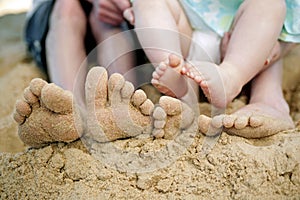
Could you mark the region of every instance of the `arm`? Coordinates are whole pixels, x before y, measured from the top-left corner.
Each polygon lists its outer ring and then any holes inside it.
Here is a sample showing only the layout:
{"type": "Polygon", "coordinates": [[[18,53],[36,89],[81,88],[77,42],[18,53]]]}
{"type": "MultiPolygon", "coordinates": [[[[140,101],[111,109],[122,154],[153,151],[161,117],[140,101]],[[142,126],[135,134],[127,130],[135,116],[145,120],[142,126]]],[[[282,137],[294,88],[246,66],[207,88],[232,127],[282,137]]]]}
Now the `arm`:
{"type": "Polygon", "coordinates": [[[93,4],[97,18],[98,19],[103,22],[113,25],[117,26],[121,24],[124,21],[123,16],[123,12],[127,9],[131,7],[130,1],[128,0],[87,0],[89,1],[93,1],[93,4]]]}

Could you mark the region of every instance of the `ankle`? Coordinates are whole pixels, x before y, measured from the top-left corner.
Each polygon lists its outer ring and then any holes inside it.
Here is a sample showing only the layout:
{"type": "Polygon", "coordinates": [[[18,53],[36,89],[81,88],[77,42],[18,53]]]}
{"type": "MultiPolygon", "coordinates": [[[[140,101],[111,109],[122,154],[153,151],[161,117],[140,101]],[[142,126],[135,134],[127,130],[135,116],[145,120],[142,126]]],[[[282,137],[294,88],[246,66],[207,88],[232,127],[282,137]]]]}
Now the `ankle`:
{"type": "Polygon", "coordinates": [[[234,98],[241,92],[242,88],[246,83],[245,82],[241,77],[241,76],[237,70],[236,71],[237,67],[235,65],[228,63],[224,62],[220,64],[221,71],[222,69],[223,71],[224,84],[226,84],[226,88],[228,89],[228,93],[232,95],[230,96],[235,96],[232,98],[234,98]]]}

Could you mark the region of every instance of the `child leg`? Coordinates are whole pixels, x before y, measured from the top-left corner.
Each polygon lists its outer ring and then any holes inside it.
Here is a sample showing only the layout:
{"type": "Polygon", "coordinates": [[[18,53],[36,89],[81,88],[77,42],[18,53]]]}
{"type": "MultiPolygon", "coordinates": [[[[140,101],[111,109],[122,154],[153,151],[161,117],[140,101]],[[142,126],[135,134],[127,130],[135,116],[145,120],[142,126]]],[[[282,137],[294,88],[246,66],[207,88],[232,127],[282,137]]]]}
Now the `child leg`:
{"type": "Polygon", "coordinates": [[[210,124],[210,120],[213,127],[224,127],[226,132],[248,138],[260,138],[275,134],[281,131],[294,128],[294,124],[289,114],[289,107],[283,96],[281,83],[282,77],[282,60],[277,61],[268,68],[262,72],[255,78],[253,80],[251,84],[251,94],[249,104],[229,115],[224,115],[212,118],[201,116],[199,120],[200,129],[205,133],[208,129],[208,127],[201,126],[201,124],[210,124]]]}
{"type": "Polygon", "coordinates": [[[192,30],[186,17],[178,1],[170,0],[154,0],[148,1],[140,0],[136,0],[133,4],[135,19],[135,29],[139,40],[146,54],[153,65],[158,68],[154,73],[152,82],[160,91],[169,95],[180,97],[184,95],[187,90],[187,86],[183,77],[178,73],[180,70],[183,58],[187,56],[189,48],[190,38],[192,34],[192,30]],[[171,53],[176,55],[180,58],[170,56],[171,53]],[[178,87],[179,85],[183,87],[178,87]]]}
{"type": "Polygon", "coordinates": [[[209,64],[205,63],[194,63],[198,69],[189,70],[195,67],[187,66],[183,71],[183,73],[188,75],[192,78],[199,84],[211,101],[216,107],[225,107],[240,91],[242,87],[263,69],[264,63],[271,51],[280,33],[285,16],[285,1],[273,1],[268,0],[264,1],[250,0],[246,0],[240,7],[235,21],[233,25],[233,29],[224,60],[219,67],[212,65],[210,69],[204,69],[209,64]],[[219,77],[217,80],[215,72],[218,73],[219,77]]]}

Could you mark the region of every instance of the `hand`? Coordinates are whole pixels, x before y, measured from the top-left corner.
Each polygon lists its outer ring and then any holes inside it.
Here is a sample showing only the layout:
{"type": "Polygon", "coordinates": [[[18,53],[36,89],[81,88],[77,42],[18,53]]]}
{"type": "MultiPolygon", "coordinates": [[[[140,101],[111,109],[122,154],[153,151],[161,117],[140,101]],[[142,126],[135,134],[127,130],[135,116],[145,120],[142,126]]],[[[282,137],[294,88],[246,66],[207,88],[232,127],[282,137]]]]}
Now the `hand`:
{"type": "Polygon", "coordinates": [[[123,12],[127,9],[131,7],[130,1],[128,0],[94,0],[93,3],[94,8],[97,19],[98,19],[103,22],[113,25],[117,26],[121,24],[124,21],[123,16],[123,12]]]}
{"type": "Polygon", "coordinates": [[[134,25],[135,21],[133,9],[131,6],[129,9],[128,7],[125,11],[124,9],[123,16],[131,25],[134,25]]]}

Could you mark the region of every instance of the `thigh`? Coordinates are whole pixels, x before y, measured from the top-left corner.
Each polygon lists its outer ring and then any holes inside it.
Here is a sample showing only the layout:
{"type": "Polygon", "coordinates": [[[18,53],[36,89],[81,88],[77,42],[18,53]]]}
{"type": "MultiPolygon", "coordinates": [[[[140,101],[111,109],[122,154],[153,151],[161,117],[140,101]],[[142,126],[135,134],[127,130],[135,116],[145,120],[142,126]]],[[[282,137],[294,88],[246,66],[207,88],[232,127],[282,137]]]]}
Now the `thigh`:
{"type": "Polygon", "coordinates": [[[188,55],[192,38],[193,32],[193,30],[190,24],[189,20],[184,11],[179,1],[175,0],[165,0],[170,9],[171,12],[176,22],[180,36],[182,53],[183,53],[183,57],[186,58],[188,55]]]}

